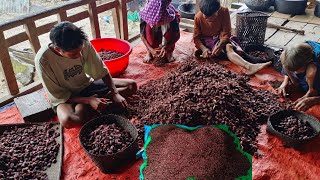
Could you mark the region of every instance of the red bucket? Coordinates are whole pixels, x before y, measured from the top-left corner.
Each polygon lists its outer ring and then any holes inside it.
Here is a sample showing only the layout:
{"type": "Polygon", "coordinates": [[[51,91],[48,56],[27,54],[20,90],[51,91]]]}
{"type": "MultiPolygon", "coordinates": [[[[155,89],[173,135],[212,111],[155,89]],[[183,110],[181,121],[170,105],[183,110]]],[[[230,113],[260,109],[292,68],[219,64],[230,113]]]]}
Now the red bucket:
{"type": "Polygon", "coordinates": [[[120,52],[124,54],[123,56],[113,59],[105,61],[104,62],[105,64],[108,68],[112,76],[112,77],[116,77],[120,75],[125,71],[128,66],[129,62],[129,56],[132,52],[132,48],[129,42],[120,39],[114,38],[102,38],[98,39],[95,39],[90,41],[93,46],[97,52],[100,52],[102,49],[107,50],[112,50],[120,52]]]}

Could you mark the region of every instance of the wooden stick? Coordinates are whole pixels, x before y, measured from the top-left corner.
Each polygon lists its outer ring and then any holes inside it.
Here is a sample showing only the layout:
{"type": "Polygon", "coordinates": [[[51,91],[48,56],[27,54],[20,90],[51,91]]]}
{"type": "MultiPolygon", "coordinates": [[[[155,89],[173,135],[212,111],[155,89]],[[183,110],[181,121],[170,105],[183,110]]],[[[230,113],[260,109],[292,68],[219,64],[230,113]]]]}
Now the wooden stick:
{"type": "Polygon", "coordinates": [[[303,30],[299,30],[286,27],[270,23],[267,23],[267,27],[279,29],[282,29],[292,31],[299,34],[304,35],[305,31],[303,30]]]}

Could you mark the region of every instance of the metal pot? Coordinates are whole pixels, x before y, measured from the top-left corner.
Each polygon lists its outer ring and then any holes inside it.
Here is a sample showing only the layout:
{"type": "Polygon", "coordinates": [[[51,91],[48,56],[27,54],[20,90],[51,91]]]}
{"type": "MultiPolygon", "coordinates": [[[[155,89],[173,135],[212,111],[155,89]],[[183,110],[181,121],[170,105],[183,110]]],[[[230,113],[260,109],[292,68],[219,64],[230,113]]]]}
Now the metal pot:
{"type": "Polygon", "coordinates": [[[316,7],[314,13],[315,16],[320,17],[320,0],[317,0],[316,3],[316,7]]]}
{"type": "Polygon", "coordinates": [[[273,0],[244,0],[245,5],[252,10],[261,11],[267,11],[272,4],[273,2],[273,0]]]}
{"type": "Polygon", "coordinates": [[[180,4],[178,8],[179,12],[180,13],[182,18],[193,19],[194,19],[195,13],[195,4],[193,3],[182,3],[184,4],[180,4]]]}
{"type": "Polygon", "coordinates": [[[307,0],[275,0],[275,10],[281,13],[287,14],[298,15],[305,14],[305,10],[307,6],[307,0]]]}

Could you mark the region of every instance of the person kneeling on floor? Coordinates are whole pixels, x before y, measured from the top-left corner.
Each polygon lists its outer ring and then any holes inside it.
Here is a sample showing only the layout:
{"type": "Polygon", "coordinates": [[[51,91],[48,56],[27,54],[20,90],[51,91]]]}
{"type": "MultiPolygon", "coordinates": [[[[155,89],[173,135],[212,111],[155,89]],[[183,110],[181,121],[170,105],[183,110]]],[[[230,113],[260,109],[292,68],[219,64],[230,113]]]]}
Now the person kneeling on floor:
{"type": "Polygon", "coordinates": [[[320,99],[319,95],[320,89],[320,43],[311,41],[305,41],[307,42],[294,45],[289,47],[283,51],[280,57],[283,68],[282,72],[285,76],[284,75],[284,80],[278,89],[278,94],[284,97],[289,95],[287,90],[302,90],[306,94],[294,102],[295,108],[298,110],[305,111],[314,105],[320,104],[320,99]]]}
{"type": "Polygon", "coordinates": [[[69,22],[65,21],[57,24],[50,31],[50,37],[51,43],[42,47],[37,53],[35,59],[36,70],[41,80],[47,96],[56,112],[61,125],[68,129],[84,123],[88,120],[88,109],[101,110],[106,107],[105,98],[110,98],[114,103],[119,104],[122,108],[127,108],[127,103],[124,97],[128,97],[136,92],[137,86],[135,80],[112,78],[107,68],[91,44],[88,40],[87,36],[82,29],[69,22]]]}

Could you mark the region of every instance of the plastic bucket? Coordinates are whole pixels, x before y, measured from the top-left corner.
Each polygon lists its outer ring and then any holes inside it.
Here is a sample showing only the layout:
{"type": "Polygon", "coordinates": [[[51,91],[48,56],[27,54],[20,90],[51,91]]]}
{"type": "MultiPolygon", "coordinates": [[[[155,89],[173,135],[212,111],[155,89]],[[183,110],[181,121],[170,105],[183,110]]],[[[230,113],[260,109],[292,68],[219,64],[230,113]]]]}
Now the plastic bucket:
{"type": "Polygon", "coordinates": [[[100,52],[102,49],[107,50],[114,50],[123,53],[124,55],[120,57],[113,59],[104,61],[105,64],[108,68],[112,76],[112,77],[116,77],[120,75],[125,71],[128,66],[129,62],[129,56],[132,52],[132,48],[129,42],[120,39],[114,38],[101,38],[99,39],[95,39],[90,41],[93,46],[97,52],[100,52]]]}

